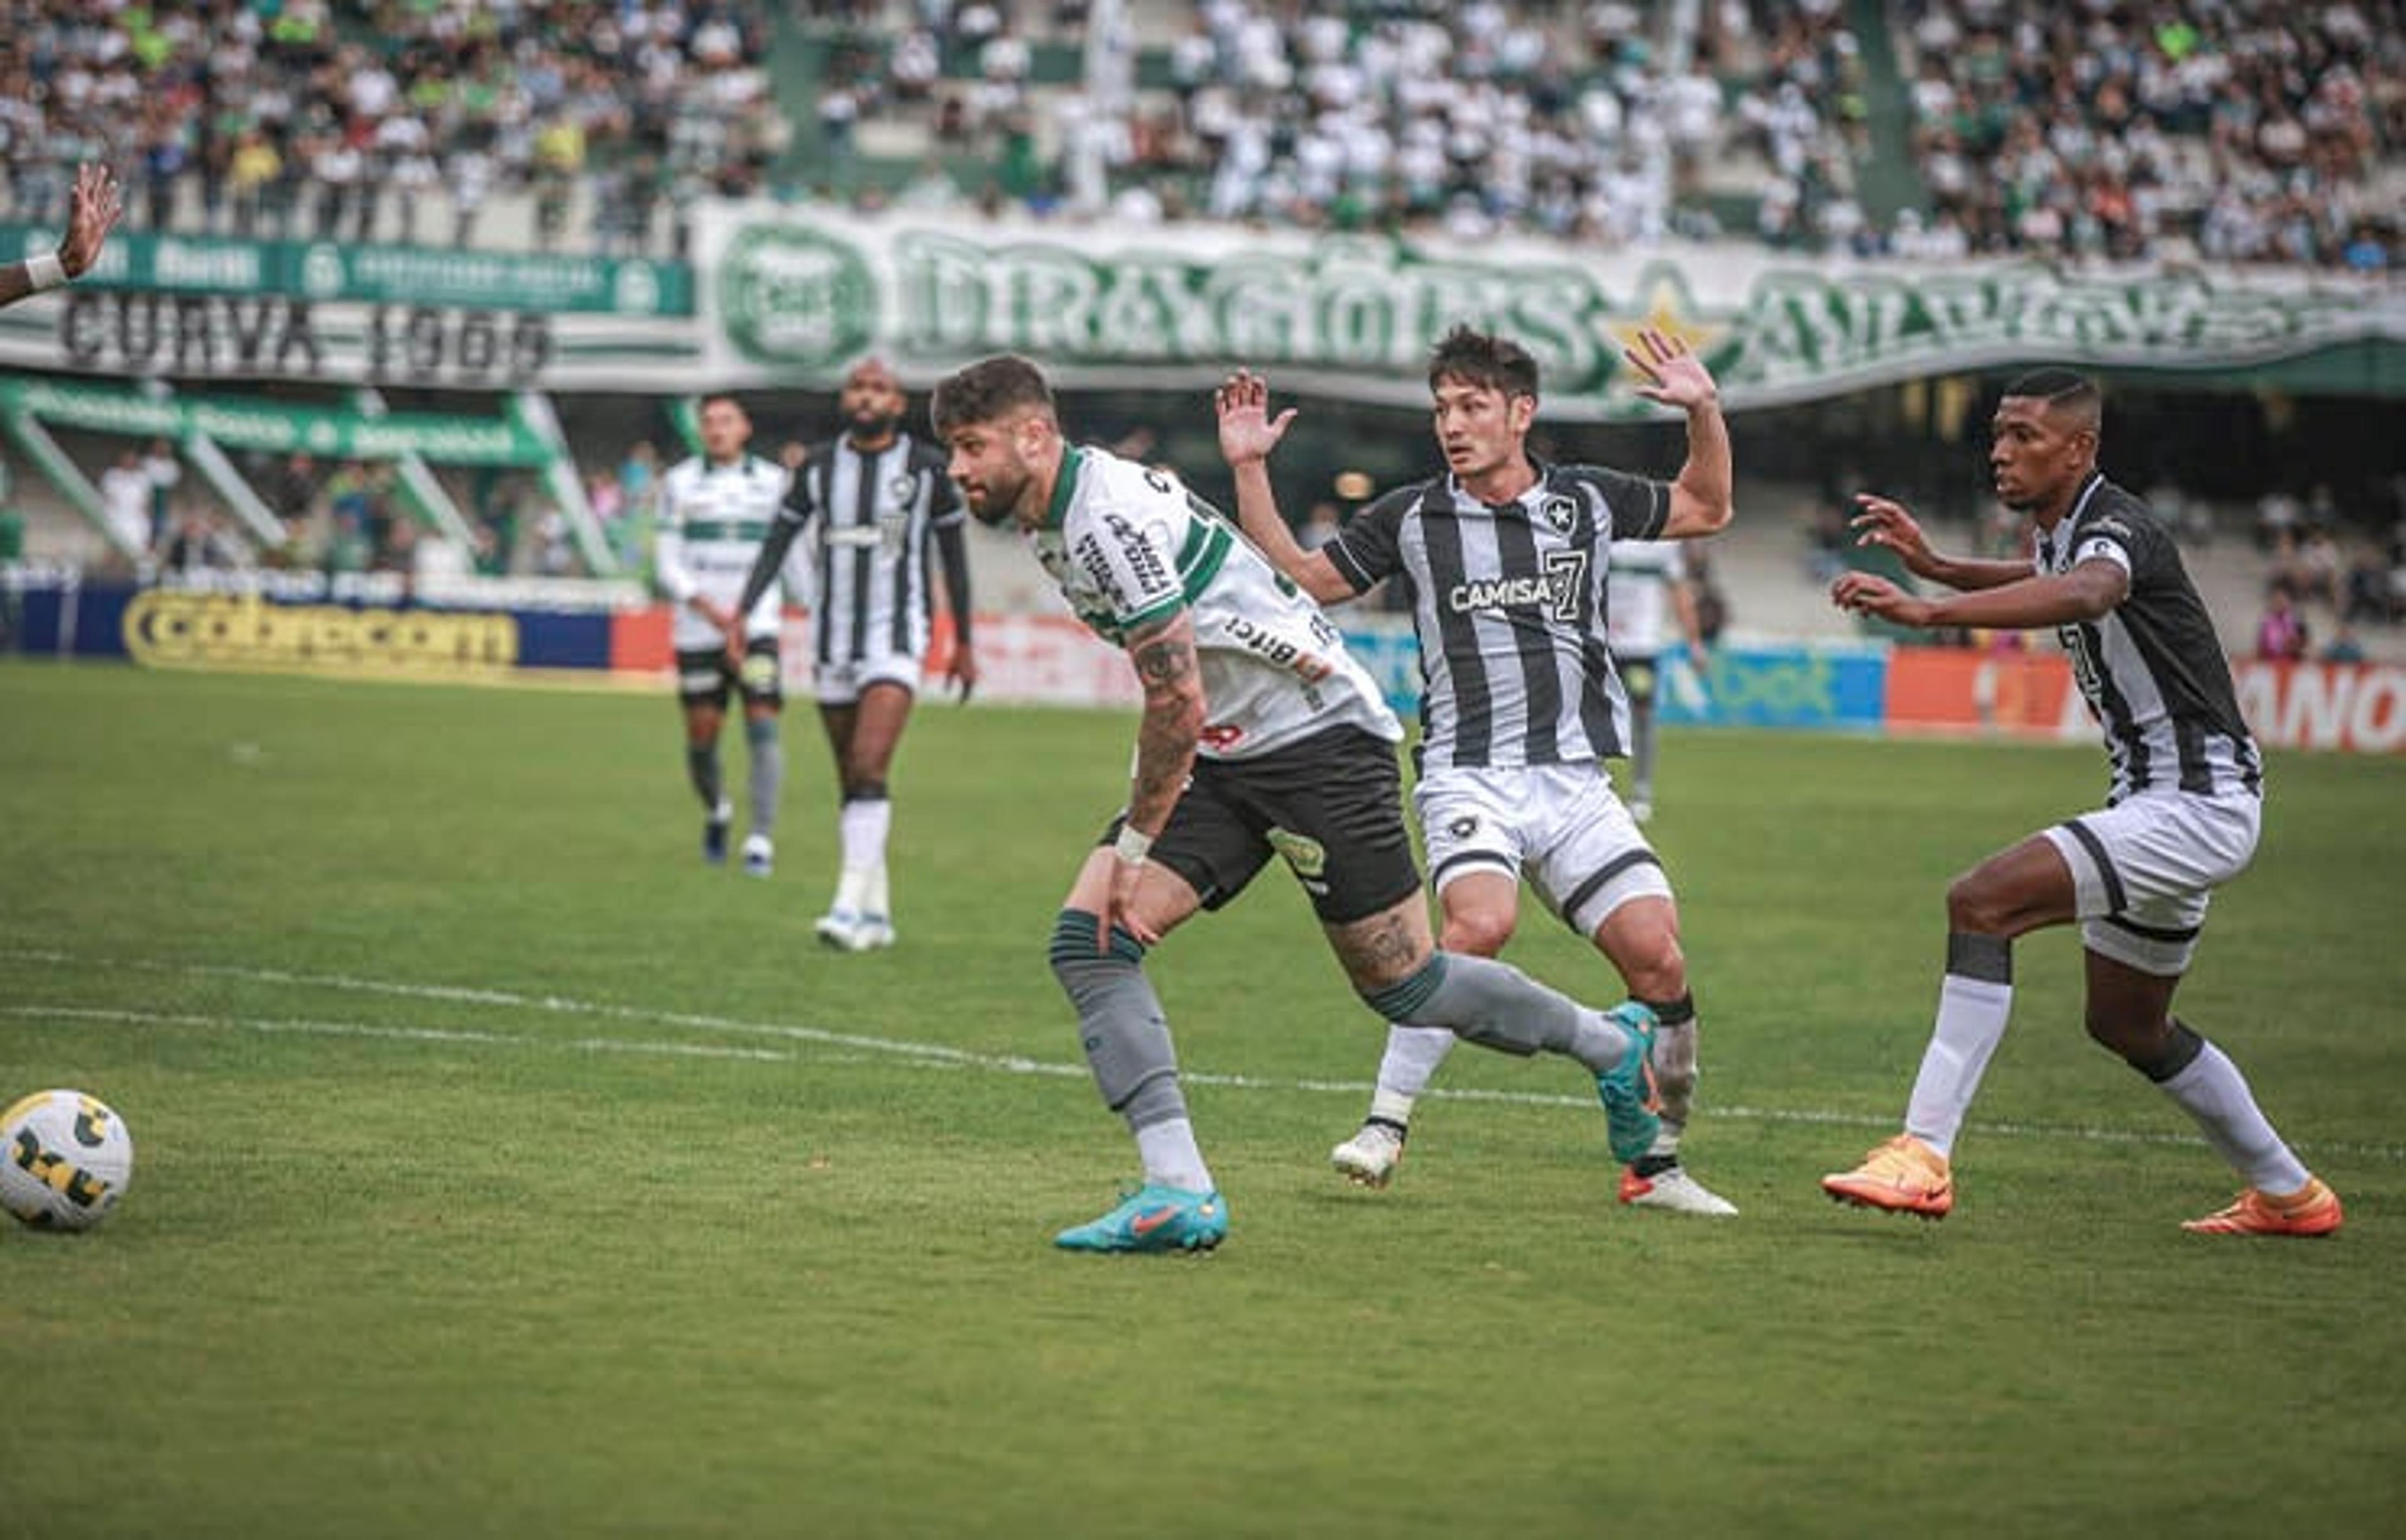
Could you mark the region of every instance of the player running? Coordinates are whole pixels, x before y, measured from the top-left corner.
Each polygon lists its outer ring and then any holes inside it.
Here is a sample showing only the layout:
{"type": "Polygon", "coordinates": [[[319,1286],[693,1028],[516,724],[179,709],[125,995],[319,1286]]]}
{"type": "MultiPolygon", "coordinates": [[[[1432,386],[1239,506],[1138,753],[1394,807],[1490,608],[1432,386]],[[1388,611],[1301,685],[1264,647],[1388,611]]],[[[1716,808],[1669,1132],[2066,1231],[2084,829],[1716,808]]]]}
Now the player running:
{"type": "Polygon", "coordinates": [[[2048,368],[2008,385],[1993,418],[1990,466],[2000,500],[2036,523],[2031,558],[1978,561],[1937,555],[1905,507],[1880,497],[1860,497],[1859,543],[1891,548],[1913,574],[1965,592],[1935,601],[1910,597],[1881,577],[1848,572],[1832,589],[1840,607],[1914,628],[2053,629],[2071,657],[2078,685],[2103,734],[2112,770],[2106,808],[2054,826],[1986,860],[1947,890],[1948,944],[1934,1030],[1909,1098],[1903,1133],[1872,1151],[1858,1168],[1823,1178],[1823,1190],[1843,1202],[1941,1220],[1953,1208],[1952,1153],[1972,1100],[2010,1018],[2013,940],[2034,929],[2080,921],[2085,952],[2088,1032],[2179,1104],[2248,1185],[2227,1208],[2184,1224],[2201,1234],[2327,1236],[2343,1222],[2339,1196],[2302,1165],[2268,1122],[2236,1065],[2169,1010],[2196,946],[2213,890],[2248,866],[2258,841],[2262,762],[2241,714],[2218,638],[2170,533],[2144,503],[2098,470],[2102,399],[2091,380],[2048,368]]]}
{"type": "MultiPolygon", "coordinates": [[[[1713,378],[1682,343],[1649,330],[1627,358],[1648,381],[1641,393],[1687,413],[1689,454],[1676,480],[1664,484],[1594,466],[1537,464],[1524,444],[1537,407],[1538,366],[1521,346],[1460,326],[1434,350],[1429,374],[1436,433],[1451,473],[1389,492],[1316,552],[1302,551],[1279,513],[1266,461],[1296,414],[1268,417],[1267,384],[1245,372],[1224,384],[1218,400],[1222,449],[1236,473],[1241,526],[1288,577],[1323,603],[1352,599],[1391,575],[1404,580],[1412,602],[1424,677],[1420,780],[1415,795],[1450,951],[1496,955],[1517,928],[1521,879],[1615,966],[1635,1002],[1658,1022],[1652,1061],[1663,1101],[1660,1132],[1647,1148],[1624,1154],[1621,1202],[1721,1218],[1737,1210],[1684,1171],[1678,1152],[1697,1079],[1697,1024],[1668,877],[1603,770],[1630,742],[1629,704],[1606,647],[1604,597],[1615,538],[1681,541],[1718,532],[1732,519],[1732,455],[1713,378]]],[[[1337,1171],[1359,1185],[1384,1187],[1401,1160],[1414,1107],[1451,1047],[1453,1035],[1401,1021],[1391,1030],[1366,1122],[1330,1155],[1337,1171]]]]}
{"type": "Polygon", "coordinates": [[[1194,1250],[1215,1247],[1227,1232],[1228,1211],[1200,1151],[1181,1090],[1168,1024],[1141,967],[1148,949],[1196,911],[1230,902],[1275,854],[1294,871],[1354,989],[1387,1020],[1429,1023],[1518,1056],[1544,1051],[1574,1058],[1594,1079],[1616,1159],[1635,1159],[1659,1131],[1649,1068],[1652,1019],[1641,1006],[1594,1012],[1502,964],[1435,949],[1399,804],[1398,723],[1331,624],[1219,516],[1164,473],[1062,441],[1049,385],[1032,362],[1004,355],[966,367],[937,387],[931,415],[971,513],[987,523],[1015,522],[1082,621],[1129,654],[1145,696],[1128,804],[1083,863],[1053,928],[1050,962],[1078,1014],[1080,1036],[1104,1102],[1125,1120],[1140,1152],[1144,1183],[1102,1217],[1055,1236],[1063,1249],[1100,1251],[1194,1250]]]}

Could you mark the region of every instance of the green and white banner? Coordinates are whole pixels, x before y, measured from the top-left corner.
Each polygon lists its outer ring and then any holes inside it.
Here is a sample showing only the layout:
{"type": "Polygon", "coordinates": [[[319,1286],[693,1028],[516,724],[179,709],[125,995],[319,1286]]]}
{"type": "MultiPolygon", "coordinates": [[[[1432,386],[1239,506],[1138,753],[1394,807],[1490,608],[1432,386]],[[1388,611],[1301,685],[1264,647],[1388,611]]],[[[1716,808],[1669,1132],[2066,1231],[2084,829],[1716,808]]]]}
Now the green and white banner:
{"type": "Polygon", "coordinates": [[[1197,388],[1238,361],[1270,372],[1287,390],[1420,404],[1429,346],[1465,319],[1515,335],[1540,358],[1549,413],[1585,419],[1643,415],[1656,410],[1635,395],[1621,352],[1649,324],[1685,336],[1714,369],[1733,407],[1774,405],[1921,375],[2042,360],[2110,368],[2205,372],[2233,386],[2268,381],[2355,393],[2406,394],[2406,294],[2397,284],[2249,271],[2077,270],[2031,263],[1903,264],[1794,260],[1753,249],[1696,247],[1582,257],[1563,247],[1503,241],[1472,248],[1222,229],[1007,224],[975,228],[785,209],[711,209],[700,231],[699,295],[713,384],[831,384],[852,359],[880,352],[918,383],[972,358],[1008,349],[1043,360],[1068,389],[1197,388]]]}
{"type": "Polygon", "coordinates": [[[304,452],[322,459],[389,459],[411,453],[445,465],[541,466],[552,457],[552,449],[513,412],[492,419],[406,411],[373,416],[347,409],[307,406],[251,398],[228,399],[174,396],[156,398],[131,389],[50,381],[0,378],[0,415],[24,415],[46,425],[136,437],[159,437],[180,443],[196,434],[213,440],[222,448],[279,454],[304,452]]]}
{"type": "MultiPolygon", "coordinates": [[[[88,289],[294,298],[319,303],[351,302],[464,307],[551,314],[589,313],[629,316],[687,315],[693,310],[690,270],[677,261],[324,242],[262,241],[120,232],[111,236],[93,269],[78,281],[88,289]]],[[[0,226],[0,261],[56,248],[57,231],[21,225],[0,226]]]]}
{"type": "MultiPolygon", "coordinates": [[[[504,389],[545,388],[609,390],[656,388],[693,389],[704,353],[694,319],[692,270],[683,262],[315,242],[266,242],[124,233],[112,235],[93,270],[65,290],[35,297],[0,313],[0,365],[187,380],[216,378],[504,389]]],[[[28,226],[0,226],[0,261],[54,247],[56,233],[28,226]]]]}
{"type": "MultiPolygon", "coordinates": [[[[1459,320],[1507,331],[1539,356],[1549,415],[1587,420],[1648,415],[1621,355],[1646,325],[1684,336],[1716,372],[1734,409],[1813,399],[1900,379],[2044,361],[2183,375],[2202,386],[2406,397],[2406,284],[2275,271],[1810,261],[1732,246],[1594,254],[1520,239],[1465,246],[1210,227],[958,222],[763,204],[704,205],[694,263],[120,234],[82,282],[0,311],[0,366],[105,375],[677,395],[728,386],[830,388],[858,356],[882,353],[918,387],[971,359],[1005,349],[1038,357],[1068,389],[1203,389],[1239,361],[1270,372],[1281,391],[1420,405],[1428,346],[1459,320]]],[[[48,247],[50,233],[0,225],[0,261],[48,247]]]]}

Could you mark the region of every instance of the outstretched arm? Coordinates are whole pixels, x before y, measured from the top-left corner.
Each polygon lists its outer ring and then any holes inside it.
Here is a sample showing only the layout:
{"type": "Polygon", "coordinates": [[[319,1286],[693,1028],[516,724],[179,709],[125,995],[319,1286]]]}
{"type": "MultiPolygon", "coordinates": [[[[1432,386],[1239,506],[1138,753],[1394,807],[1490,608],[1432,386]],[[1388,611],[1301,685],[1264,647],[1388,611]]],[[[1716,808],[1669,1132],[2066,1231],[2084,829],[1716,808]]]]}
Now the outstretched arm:
{"type": "Polygon", "coordinates": [[[1290,407],[1273,418],[1268,416],[1267,381],[1242,369],[1226,380],[1215,395],[1222,453],[1234,473],[1238,523],[1245,534],[1279,570],[1319,602],[1336,602],[1356,598],[1356,591],[1322,552],[1306,552],[1295,540],[1279,509],[1267,467],[1267,458],[1294,421],[1297,410],[1290,407]]]}
{"type": "Polygon", "coordinates": [[[1623,350],[1625,360],[1649,381],[1637,393],[1659,403],[1679,407],[1688,417],[1689,455],[1673,485],[1663,538],[1677,539],[1710,535],[1728,526],[1734,516],[1734,463],[1727,426],[1720,408],[1717,383],[1683,340],[1648,327],[1639,333],[1639,347],[1623,350]]]}
{"type": "Polygon", "coordinates": [[[1878,546],[1893,550],[1914,575],[1964,591],[1987,590],[2029,579],[2035,574],[2035,564],[2029,560],[1993,560],[1949,558],[1931,548],[1918,523],[1903,504],[1873,494],[1859,494],[1856,501],[1861,510],[1849,523],[1858,532],[1856,544],[1860,546],[1878,546]]]}
{"type": "Polygon", "coordinates": [[[2111,612],[2128,593],[2130,576],[2116,561],[2099,558],[2079,563],[2068,573],[2029,576],[1983,590],[1929,600],[1904,594],[1885,578],[1863,572],[1844,573],[1833,586],[1833,600],[1842,609],[1919,629],[1952,627],[2036,630],[2068,623],[2093,621],[2111,612]]]}
{"type": "Polygon", "coordinates": [[[108,166],[89,162],[80,167],[71,192],[68,227],[55,253],[41,255],[0,268],[0,307],[35,293],[60,287],[86,273],[97,259],[107,233],[121,214],[120,191],[108,166]]]}

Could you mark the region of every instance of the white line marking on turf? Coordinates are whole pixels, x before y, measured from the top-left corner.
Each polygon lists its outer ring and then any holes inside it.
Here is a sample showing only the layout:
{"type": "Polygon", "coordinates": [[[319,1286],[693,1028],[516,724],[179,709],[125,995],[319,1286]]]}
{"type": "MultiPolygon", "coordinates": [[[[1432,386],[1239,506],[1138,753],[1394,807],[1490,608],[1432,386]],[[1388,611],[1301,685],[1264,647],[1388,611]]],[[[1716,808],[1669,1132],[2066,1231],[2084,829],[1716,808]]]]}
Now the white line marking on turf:
{"type": "MultiPolygon", "coordinates": [[[[240,966],[96,957],[47,950],[0,948],[0,961],[225,979],[294,988],[318,988],[441,1003],[516,1009],[839,1047],[904,1058],[919,1065],[1052,1078],[1086,1079],[1089,1067],[785,1024],[763,1023],[474,986],[430,984],[240,966]]],[[[540,1037],[338,1023],[285,1023],[228,1018],[149,1016],[137,1012],[23,1007],[0,1010],[0,1015],[75,1017],[227,1026],[263,1032],[284,1031],[504,1046],[552,1046],[559,1041],[540,1037]]],[[[1967,1126],[1985,1135],[2108,1144],[2205,1147],[2202,1139],[2187,1134],[2091,1126],[1980,1122],[1967,1126]]],[[[1819,1109],[1789,1109],[1712,1104],[1707,1119],[1891,1130],[1894,1118],[1819,1109]]],[[[1235,1089],[1366,1095],[1375,1088],[1366,1081],[1283,1080],[1189,1069],[1180,1074],[1185,1083],[1235,1089]]],[[[693,1044],[633,1043],[615,1038],[587,1038],[559,1045],[596,1052],[611,1050],[796,1063],[791,1053],[693,1044]]],[[[1437,1087],[1424,1094],[1440,1100],[1534,1107],[1592,1108],[1593,1098],[1550,1093],[1437,1087]]],[[[2406,1146],[2300,1141],[2292,1147],[2303,1153],[2334,1153],[2406,1164],[2406,1146]]]]}
{"type": "Polygon", "coordinates": [[[797,1055],[774,1050],[737,1048],[717,1045],[604,1038],[558,1039],[536,1035],[468,1030],[390,1026],[362,1023],[250,1018],[45,1005],[0,1007],[0,1016],[105,1023],[132,1025],[166,1025],[240,1030],[272,1035],[290,1034],[486,1046],[517,1046],[586,1052],[770,1062],[793,1062],[797,1055]]]}

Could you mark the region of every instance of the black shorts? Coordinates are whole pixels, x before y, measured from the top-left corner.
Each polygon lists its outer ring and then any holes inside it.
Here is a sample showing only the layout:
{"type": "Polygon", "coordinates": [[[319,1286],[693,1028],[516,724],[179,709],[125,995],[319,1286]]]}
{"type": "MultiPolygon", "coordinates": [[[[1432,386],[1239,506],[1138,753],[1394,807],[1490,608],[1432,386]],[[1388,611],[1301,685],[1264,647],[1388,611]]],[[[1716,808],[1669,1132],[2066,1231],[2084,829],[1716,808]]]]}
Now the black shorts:
{"type": "Polygon", "coordinates": [[[778,643],[774,637],[761,636],[748,640],[741,671],[731,665],[724,650],[677,650],[675,657],[679,699],[685,705],[713,704],[723,710],[729,702],[730,692],[739,693],[747,703],[782,704],[782,682],[778,643]]]}
{"type": "MultiPolygon", "coordinates": [[[[1255,757],[1232,762],[1198,757],[1190,782],[1150,855],[1188,882],[1208,910],[1220,908],[1240,893],[1274,853],[1284,857],[1323,923],[1344,924],[1369,917],[1419,892],[1420,882],[1400,802],[1400,775],[1394,746],[1357,728],[1343,726],[1255,757]]],[[[1114,818],[1100,843],[1114,841],[1125,819],[1114,818]]]]}
{"type": "Polygon", "coordinates": [[[1629,699],[1635,706],[1651,706],[1656,695],[1659,677],[1659,658],[1655,654],[1616,657],[1616,666],[1629,699]]]}

